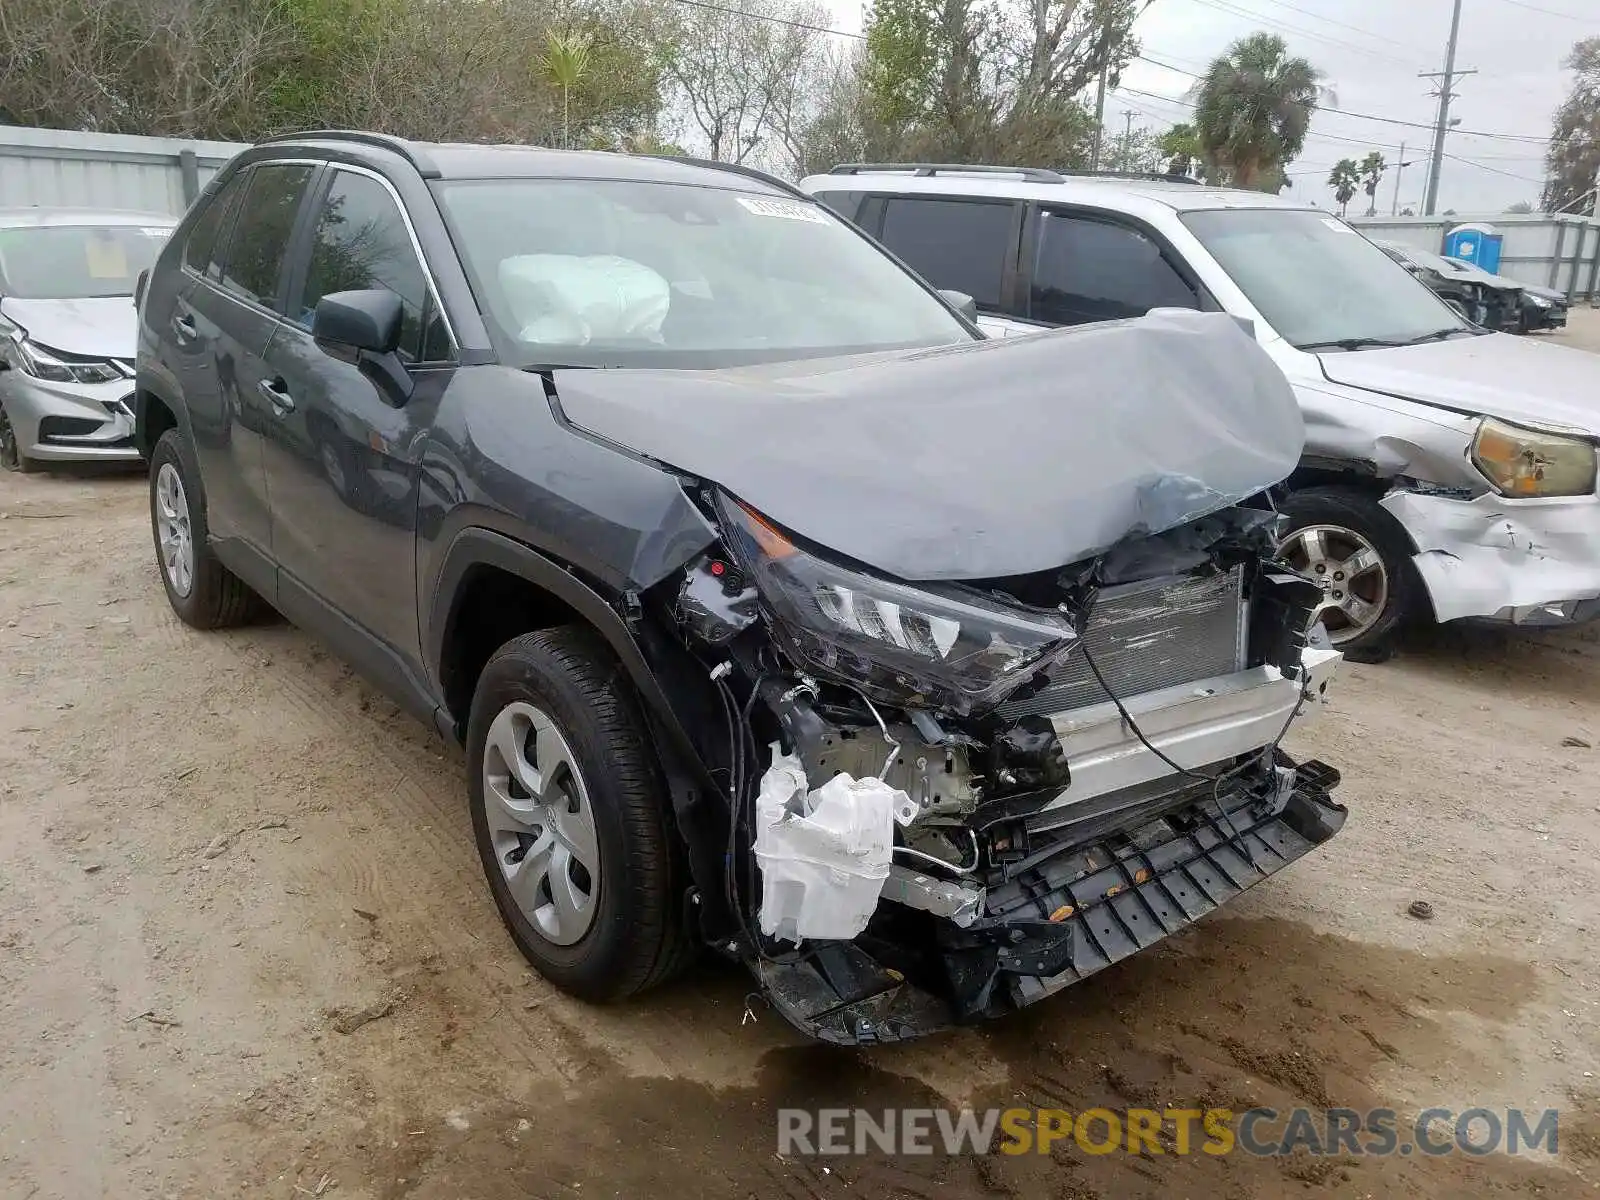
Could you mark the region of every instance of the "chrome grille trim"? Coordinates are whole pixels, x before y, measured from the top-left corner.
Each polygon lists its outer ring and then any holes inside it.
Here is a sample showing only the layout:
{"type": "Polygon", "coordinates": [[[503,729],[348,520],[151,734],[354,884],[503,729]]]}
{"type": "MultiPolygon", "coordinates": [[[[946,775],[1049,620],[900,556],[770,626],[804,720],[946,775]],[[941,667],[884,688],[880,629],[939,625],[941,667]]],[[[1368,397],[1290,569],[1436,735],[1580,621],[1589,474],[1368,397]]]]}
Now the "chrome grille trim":
{"type": "MultiPolygon", "coordinates": [[[[1081,640],[1118,700],[1244,669],[1247,623],[1243,593],[1243,568],[1234,568],[1231,572],[1169,576],[1102,590],[1081,640]]],[[[1005,720],[1064,712],[1110,700],[1088,667],[1081,644],[1051,673],[1049,685],[1031,696],[1007,701],[996,708],[996,715],[1005,720]]]]}

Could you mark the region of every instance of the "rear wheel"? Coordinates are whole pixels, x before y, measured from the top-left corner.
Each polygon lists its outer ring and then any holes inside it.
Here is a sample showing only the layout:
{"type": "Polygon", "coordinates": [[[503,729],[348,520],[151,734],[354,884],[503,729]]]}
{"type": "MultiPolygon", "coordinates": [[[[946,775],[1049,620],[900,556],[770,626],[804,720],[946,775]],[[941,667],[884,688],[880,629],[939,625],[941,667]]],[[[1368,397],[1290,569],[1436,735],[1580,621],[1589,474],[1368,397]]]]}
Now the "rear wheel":
{"type": "Polygon", "coordinates": [[[30,473],[36,464],[22,453],[16,433],[9,416],[3,405],[0,405],[0,469],[20,473],[30,473]]]}
{"type": "Polygon", "coordinates": [[[259,612],[260,599],[217,559],[209,543],[203,503],[199,499],[197,475],[179,431],[171,429],[161,436],[150,458],[150,495],[152,530],[162,579],[171,607],[183,622],[200,629],[222,628],[245,623],[259,612]]]}
{"type": "Polygon", "coordinates": [[[582,628],[565,627],[522,635],[499,649],[485,666],[476,689],[468,729],[469,783],[475,839],[494,900],[518,948],[539,972],[565,991],[599,1003],[621,999],[664,981],[691,960],[694,949],[683,920],[686,874],[683,852],[668,814],[668,800],[636,700],[612,654],[597,636],[582,628]]]}
{"type": "Polygon", "coordinates": [[[1355,655],[1380,656],[1388,650],[1398,629],[1417,609],[1424,591],[1411,560],[1412,550],[1403,528],[1372,496],[1355,488],[1312,488],[1291,494],[1281,507],[1289,522],[1281,551],[1290,564],[1316,579],[1325,592],[1321,616],[1334,647],[1355,655]]]}

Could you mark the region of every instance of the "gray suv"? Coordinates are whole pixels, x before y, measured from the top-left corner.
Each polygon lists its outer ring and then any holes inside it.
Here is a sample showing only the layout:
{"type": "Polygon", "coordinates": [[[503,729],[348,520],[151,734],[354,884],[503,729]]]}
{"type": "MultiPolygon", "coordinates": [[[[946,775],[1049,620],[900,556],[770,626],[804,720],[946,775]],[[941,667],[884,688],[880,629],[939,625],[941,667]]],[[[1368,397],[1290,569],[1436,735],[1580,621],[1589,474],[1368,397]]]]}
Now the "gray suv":
{"type": "Polygon", "coordinates": [[[1278,746],[1291,721],[1323,694],[1340,656],[1316,638],[1317,587],[1276,560],[1277,517],[1263,496],[1298,460],[1304,428],[1284,379],[1228,318],[1189,313],[998,345],[861,233],[798,191],[749,169],[675,159],[414,143],[331,131],[270,141],[240,155],[209,185],[149,275],[139,317],[137,435],[151,462],[151,517],[161,579],[175,613],[203,630],[243,622],[264,602],[325,641],[417,717],[465,748],[474,835],[492,895],[517,947],[552,982],[591,1001],[620,999],[669,977],[704,946],[747,964],[778,1011],[811,1036],[845,1044],[894,1040],[1033,1003],[1169,935],[1322,843],[1344,823],[1329,767],[1292,761],[1278,746]],[[1099,401],[1121,383],[1136,397],[1107,419],[1099,401]]]}

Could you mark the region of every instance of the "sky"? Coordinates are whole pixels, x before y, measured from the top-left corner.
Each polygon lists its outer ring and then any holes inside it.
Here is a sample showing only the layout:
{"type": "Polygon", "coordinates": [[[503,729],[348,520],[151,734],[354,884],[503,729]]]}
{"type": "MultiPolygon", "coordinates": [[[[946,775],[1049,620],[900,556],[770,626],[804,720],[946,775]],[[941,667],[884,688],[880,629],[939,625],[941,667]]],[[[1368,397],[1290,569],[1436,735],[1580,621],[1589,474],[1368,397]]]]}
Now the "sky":
{"type": "MultiPolygon", "coordinates": [[[[1294,194],[1337,208],[1327,176],[1337,160],[1379,150],[1390,165],[1377,194],[1379,213],[1391,211],[1398,174],[1399,206],[1421,209],[1438,101],[1430,93],[1438,83],[1417,73],[1442,71],[1454,0],[1153,0],[1134,28],[1144,55],[1124,72],[1120,88],[1107,98],[1107,128],[1123,129],[1125,110],[1134,112],[1133,127],[1164,130],[1193,111],[1184,102],[1197,74],[1232,41],[1259,30],[1273,31],[1322,72],[1333,96],[1315,115],[1304,152],[1289,168],[1294,194]]],[[[1543,158],[1554,115],[1572,80],[1559,66],[1575,40],[1600,34],[1600,0],[1463,0],[1456,66],[1479,71],[1457,81],[1450,115],[1461,123],[1447,138],[1437,206],[1464,214],[1496,214],[1519,200],[1537,204],[1543,179],[1543,158]]],[[[831,0],[836,29],[853,32],[861,30],[860,0],[831,0]]],[[[1367,199],[1360,191],[1349,212],[1364,212],[1367,199]]]]}

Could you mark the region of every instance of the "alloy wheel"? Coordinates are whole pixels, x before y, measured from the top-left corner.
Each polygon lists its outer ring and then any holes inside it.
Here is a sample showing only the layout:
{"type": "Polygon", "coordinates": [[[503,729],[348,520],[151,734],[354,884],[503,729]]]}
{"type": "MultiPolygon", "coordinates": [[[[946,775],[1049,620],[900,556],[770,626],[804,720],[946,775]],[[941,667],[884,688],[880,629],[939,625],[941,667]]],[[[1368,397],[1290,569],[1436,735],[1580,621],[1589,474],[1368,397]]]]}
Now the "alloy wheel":
{"type": "Polygon", "coordinates": [[[158,471],[156,481],[156,520],[163,570],[175,594],[185,599],[193,588],[194,572],[194,551],[188,502],[182,479],[171,462],[163,462],[158,471]]]}
{"type": "Polygon", "coordinates": [[[1347,527],[1318,523],[1298,529],[1286,537],[1281,551],[1292,565],[1317,580],[1325,595],[1319,612],[1334,646],[1355,640],[1372,628],[1382,615],[1389,600],[1390,580],[1381,555],[1368,538],[1347,527]]]}
{"type": "Polygon", "coordinates": [[[484,808],[495,858],[518,909],[544,940],[563,946],[578,942],[593,925],[602,878],[596,828],[588,791],[569,743],[547,713],[529,703],[518,701],[503,707],[488,730],[483,761],[484,808]]]}

